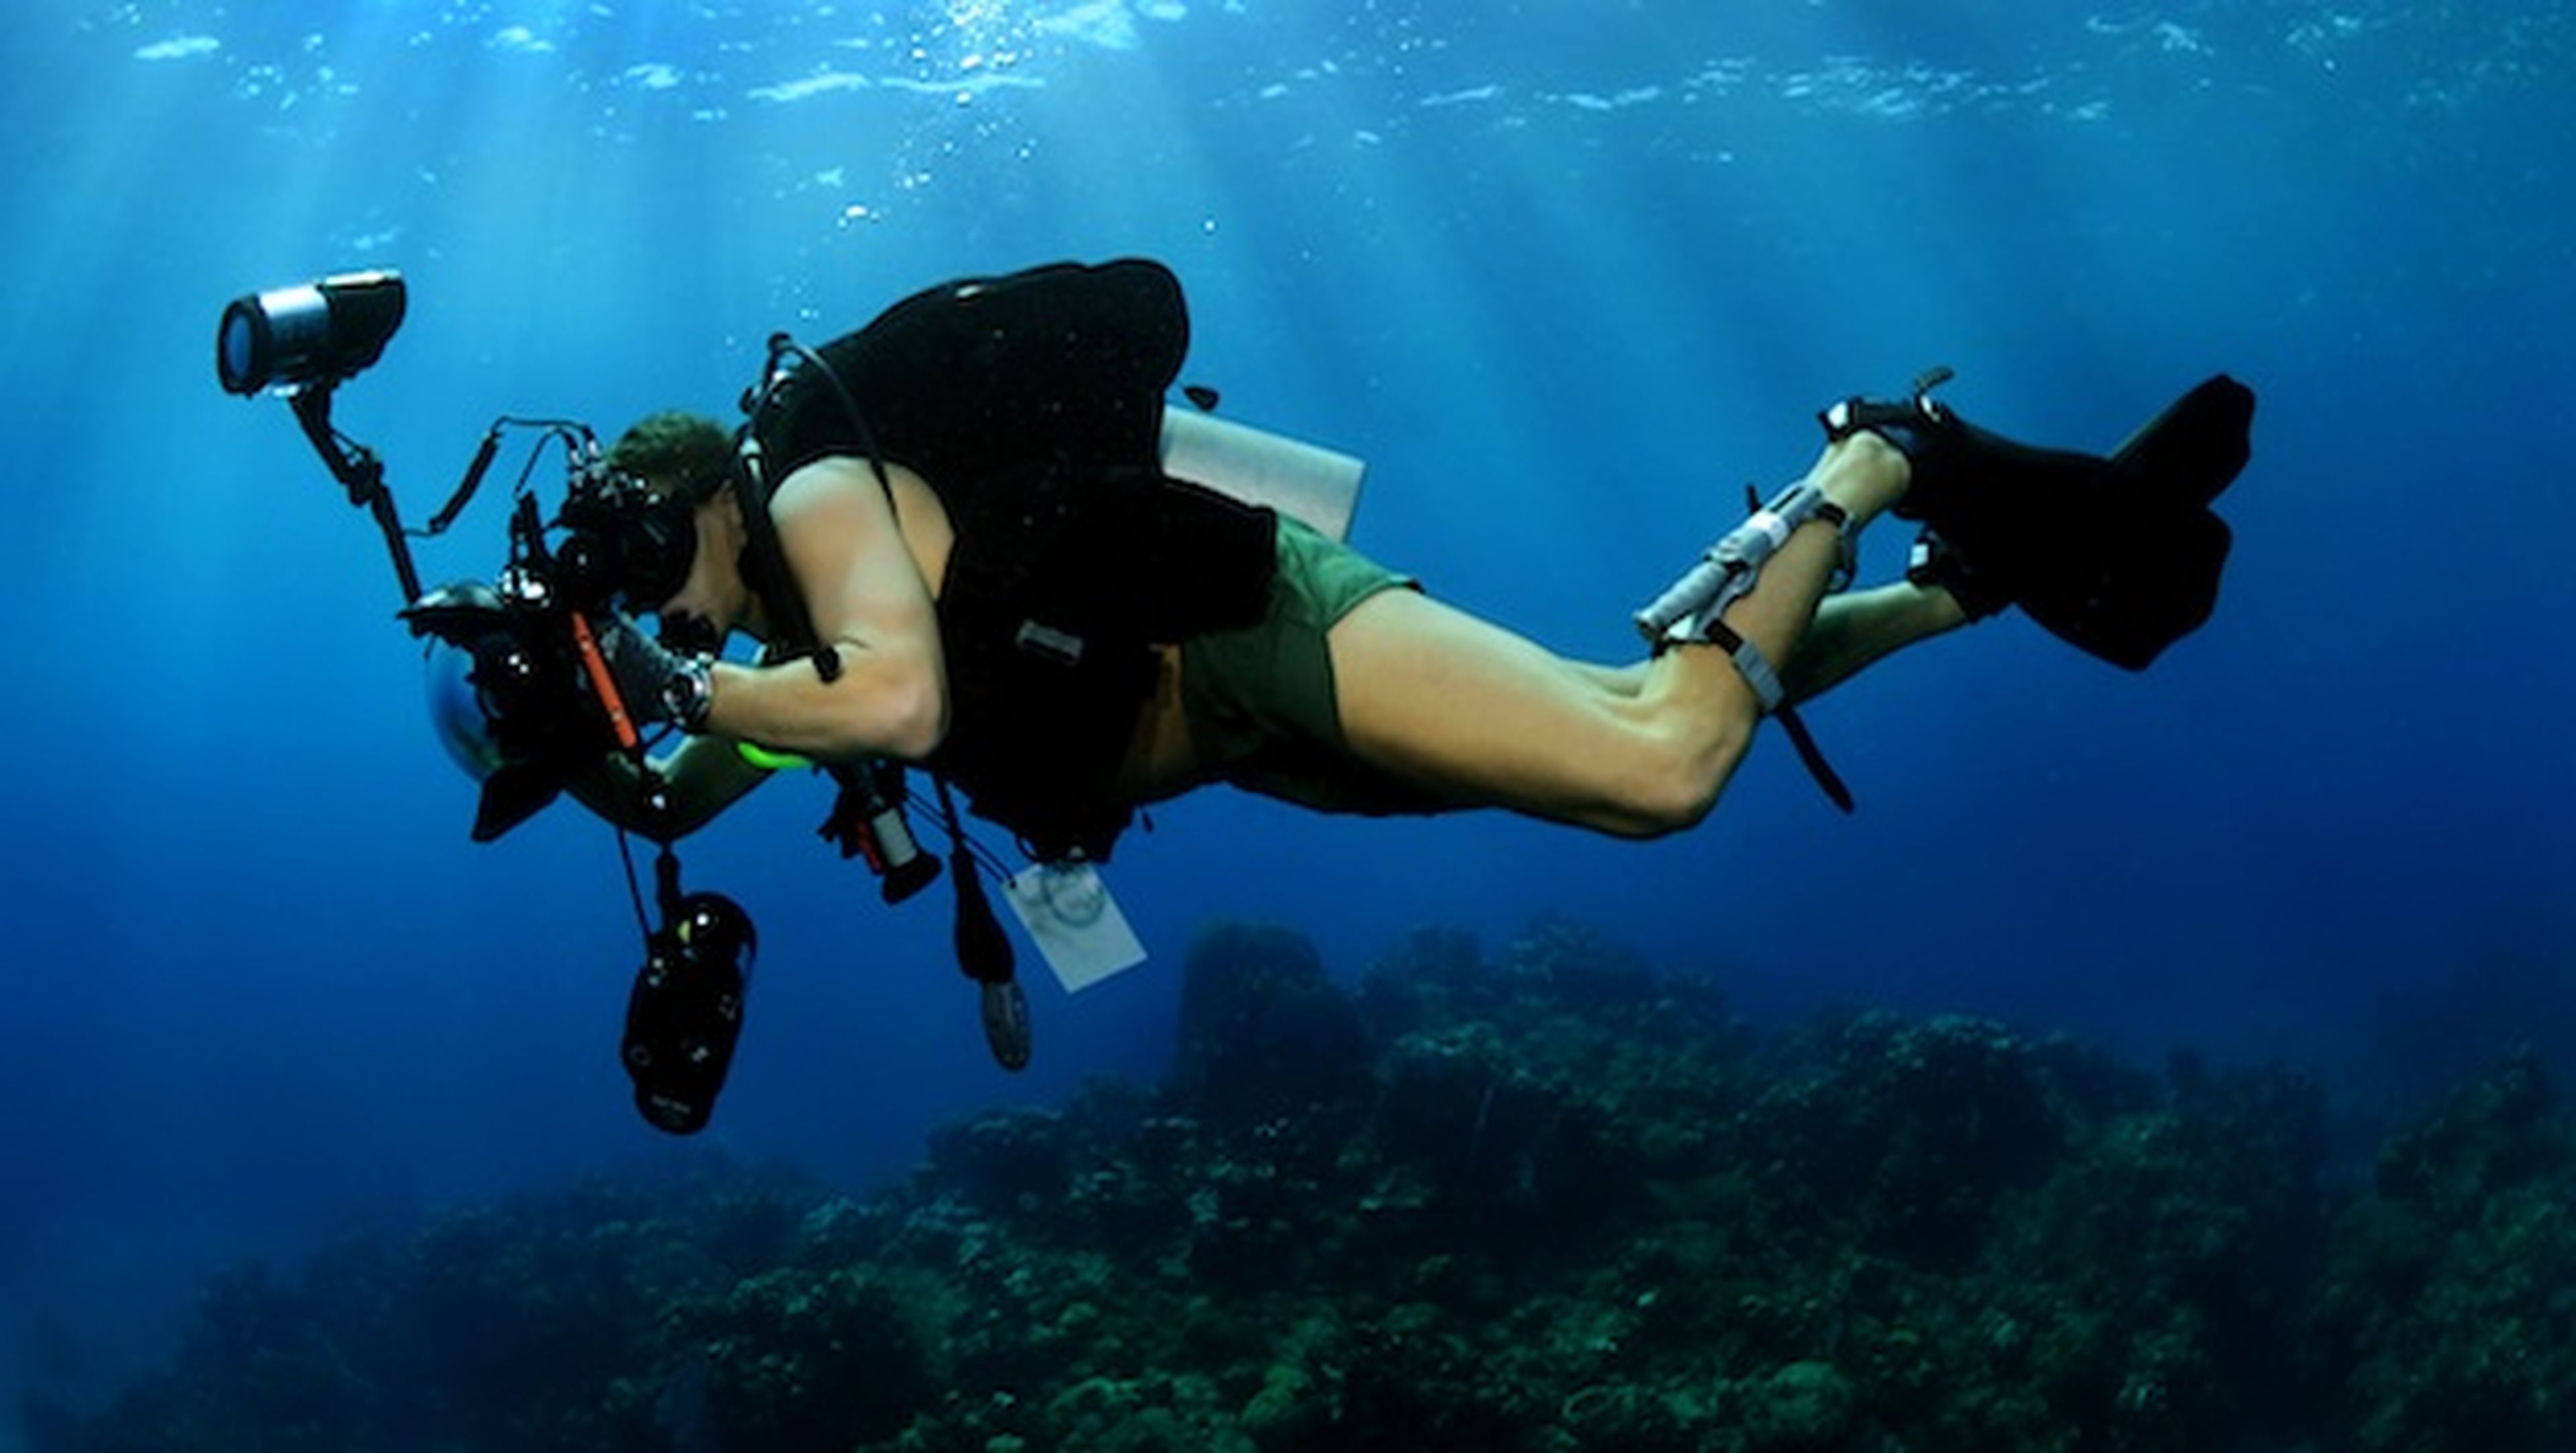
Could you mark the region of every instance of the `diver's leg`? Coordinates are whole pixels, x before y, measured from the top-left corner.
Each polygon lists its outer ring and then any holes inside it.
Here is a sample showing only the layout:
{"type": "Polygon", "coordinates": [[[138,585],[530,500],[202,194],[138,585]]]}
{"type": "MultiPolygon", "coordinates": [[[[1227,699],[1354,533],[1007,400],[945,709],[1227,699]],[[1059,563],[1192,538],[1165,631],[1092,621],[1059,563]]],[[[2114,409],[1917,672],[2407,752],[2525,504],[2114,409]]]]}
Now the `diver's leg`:
{"type": "Polygon", "coordinates": [[[1834,595],[1823,601],[1800,646],[1781,671],[1789,702],[1802,703],[1828,690],[1899,649],[1945,633],[1967,623],[1968,614],[1947,590],[1901,581],[1877,588],[1834,595]]]}
{"type": "MultiPolygon", "coordinates": [[[[1899,581],[1882,587],[1834,594],[1821,603],[1802,642],[1780,670],[1788,701],[1795,705],[1816,697],[1897,650],[1947,632],[1969,621],[1970,615],[1947,590],[1899,581]]],[[[1616,696],[1635,697],[1645,688],[1651,662],[1641,661],[1622,665],[1568,662],[1585,679],[1616,696]]]]}
{"type": "MultiPolygon", "coordinates": [[[[1352,611],[1328,635],[1342,727],[1350,748],[1361,760],[1464,805],[1500,806],[1627,836],[1647,836],[1691,826],[1704,816],[1745,752],[1761,714],[1758,701],[1727,652],[1696,644],[1675,645],[1631,674],[1567,661],[1510,632],[1413,592],[1383,592],[1352,611]]],[[[1724,622],[1770,661],[1792,660],[1838,560],[1834,528],[1817,524],[1797,530],[1766,563],[1752,591],[1726,608],[1724,622]]],[[[1810,477],[1858,528],[1904,491],[1908,468],[1897,450],[1864,433],[1831,447],[1810,477]]]]}
{"type": "Polygon", "coordinates": [[[1621,697],[1635,697],[1645,688],[1650,662],[1641,660],[1621,665],[1576,661],[1566,662],[1582,677],[1600,689],[1621,697]]]}

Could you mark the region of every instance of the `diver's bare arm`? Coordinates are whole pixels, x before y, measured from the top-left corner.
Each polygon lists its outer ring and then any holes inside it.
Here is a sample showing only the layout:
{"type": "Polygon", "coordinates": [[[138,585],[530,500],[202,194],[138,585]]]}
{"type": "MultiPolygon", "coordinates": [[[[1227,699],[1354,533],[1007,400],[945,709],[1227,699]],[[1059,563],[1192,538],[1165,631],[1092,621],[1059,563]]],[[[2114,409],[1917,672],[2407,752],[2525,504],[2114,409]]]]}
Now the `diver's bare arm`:
{"type": "Polygon", "coordinates": [[[1967,617],[1947,591],[1900,582],[1873,589],[1839,594],[1826,598],[1782,673],[1784,687],[1791,702],[1801,702],[1822,693],[1898,649],[1963,625],[1967,617]]]}
{"type": "Polygon", "coordinates": [[[566,784],[573,796],[610,824],[665,842],[692,833],[768,778],[770,774],[743,761],[731,742],[701,737],[687,739],[682,746],[650,764],[669,797],[667,814],[657,818],[646,804],[646,781],[632,758],[609,752],[566,784]]]}
{"type": "Polygon", "coordinates": [[[767,667],[720,664],[713,671],[710,731],[830,762],[882,755],[917,761],[933,752],[945,731],[945,680],[937,620],[930,590],[896,523],[888,497],[862,461],[835,458],[806,465],[785,481],[772,504],[781,544],[809,607],[816,636],[838,654],[840,673],[828,682],[809,660],[767,667]]]}

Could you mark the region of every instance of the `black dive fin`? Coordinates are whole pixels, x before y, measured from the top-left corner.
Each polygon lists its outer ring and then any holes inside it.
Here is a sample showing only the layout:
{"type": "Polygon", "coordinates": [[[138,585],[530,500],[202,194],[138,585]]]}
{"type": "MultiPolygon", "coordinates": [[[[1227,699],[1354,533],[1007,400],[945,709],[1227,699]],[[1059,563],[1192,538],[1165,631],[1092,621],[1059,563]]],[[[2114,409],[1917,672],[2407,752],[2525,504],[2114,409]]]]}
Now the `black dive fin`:
{"type": "Polygon", "coordinates": [[[2069,508],[2061,517],[2064,528],[2081,536],[2063,540],[2051,556],[2028,568],[2017,592],[2018,602],[2034,621],[2078,649],[2131,671],[2144,670],[2170,645],[2204,625],[2214,609],[2221,575],[2233,543],[2230,528],[2204,505],[2106,494],[2087,507],[2069,508]]]}
{"type": "Polygon", "coordinates": [[[2073,646],[2129,670],[2143,670],[2171,644],[2201,627],[2213,611],[2233,535],[2208,505],[2232,483],[2248,462],[2254,395],[2245,385],[2220,374],[2184,395],[2125,443],[2100,473],[2070,480],[2050,549],[2022,563],[2015,597],[2032,619],[2073,646]]]}
{"type": "Polygon", "coordinates": [[[1825,417],[1829,436],[1873,428],[1903,450],[1914,464],[1914,486],[1893,513],[1923,520],[1993,600],[2021,605],[2034,620],[2080,650],[2136,671],[2209,617],[2233,536],[2208,505],[2233,482],[2250,458],[2251,389],[2218,374],[2179,398],[2109,457],[2027,446],[1973,425],[1918,393],[1907,403],[1850,402],[1825,417]]]}
{"type": "Polygon", "coordinates": [[[2207,506],[2228,488],[2250,459],[2250,432],[2255,400],[2251,388],[2222,373],[2199,384],[2136,433],[2113,455],[2113,462],[2165,497],[2207,506]]]}

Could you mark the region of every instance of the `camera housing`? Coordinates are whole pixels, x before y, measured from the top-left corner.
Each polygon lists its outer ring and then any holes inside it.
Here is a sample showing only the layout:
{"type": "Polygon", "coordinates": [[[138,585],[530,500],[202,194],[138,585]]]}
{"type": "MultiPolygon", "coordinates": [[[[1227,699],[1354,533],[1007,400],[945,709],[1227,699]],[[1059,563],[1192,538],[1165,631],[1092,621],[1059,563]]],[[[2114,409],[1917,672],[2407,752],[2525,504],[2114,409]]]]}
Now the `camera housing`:
{"type": "MultiPolygon", "coordinates": [[[[750,918],[731,898],[681,891],[669,786],[657,776],[603,645],[610,631],[635,628],[616,611],[653,612],[685,588],[699,542],[695,512],[715,486],[664,492],[610,465],[589,426],[574,421],[500,417],[485,434],[452,497],[419,529],[405,526],[377,454],[332,425],[335,387],[376,362],[403,320],[407,299],[402,276],[389,270],[343,273],[238,298],[224,308],[215,342],[218,380],[229,394],[282,396],[318,457],[381,534],[402,593],[401,619],[426,645],[430,715],[443,743],[481,787],[472,839],[488,843],[544,808],[590,771],[621,760],[630,766],[645,835],[660,844],[655,869],[659,925],[646,924],[642,892],[634,893],[647,953],[631,992],[621,1056],[641,1115],[661,1131],[687,1136],[707,1125],[734,1058],[757,940],[750,918]],[[489,582],[467,579],[423,590],[411,542],[442,536],[476,494],[512,429],[539,433],[514,492],[507,561],[489,582]],[[560,511],[548,519],[529,480],[549,444],[564,451],[565,491],[560,511]]],[[[874,762],[826,768],[844,791],[824,835],[880,875],[888,903],[910,896],[937,876],[940,864],[910,837],[900,766],[874,762]]],[[[748,450],[739,474],[773,577],[788,575],[768,525],[754,453],[748,450]]],[[[807,651],[825,681],[837,674],[838,658],[828,648],[807,651]]],[[[1018,1014],[1016,1069],[1025,1059],[1025,1003],[1018,1014]]]]}
{"type": "Polygon", "coordinates": [[[471,836],[478,843],[496,839],[556,799],[573,771],[600,756],[611,739],[611,727],[591,688],[562,615],[539,601],[469,580],[435,588],[402,614],[413,630],[466,657],[465,684],[470,688],[487,761],[479,775],[483,787],[471,836]]]}

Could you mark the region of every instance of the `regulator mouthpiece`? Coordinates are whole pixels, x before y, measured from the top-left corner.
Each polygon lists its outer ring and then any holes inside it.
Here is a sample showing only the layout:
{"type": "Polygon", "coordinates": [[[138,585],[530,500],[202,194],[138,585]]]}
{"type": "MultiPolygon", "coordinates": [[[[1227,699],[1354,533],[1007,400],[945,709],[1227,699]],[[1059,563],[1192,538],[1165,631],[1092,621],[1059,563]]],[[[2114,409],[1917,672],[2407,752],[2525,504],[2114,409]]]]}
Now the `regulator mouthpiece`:
{"type": "Polygon", "coordinates": [[[230,393],[247,396],[269,389],[287,392],[339,383],[374,364],[405,317],[406,289],[399,272],[382,270],[333,275],[312,283],[245,296],[226,306],[220,325],[215,356],[220,383],[230,393]]]}

